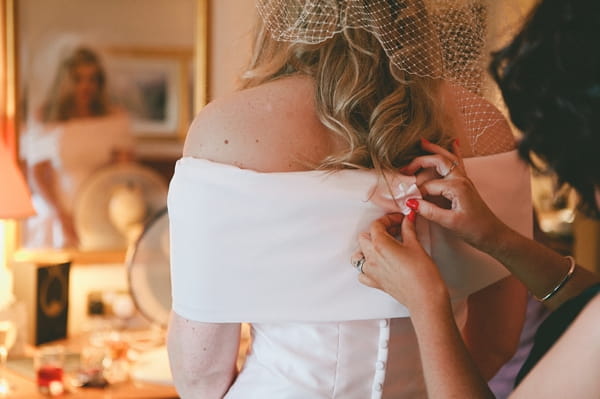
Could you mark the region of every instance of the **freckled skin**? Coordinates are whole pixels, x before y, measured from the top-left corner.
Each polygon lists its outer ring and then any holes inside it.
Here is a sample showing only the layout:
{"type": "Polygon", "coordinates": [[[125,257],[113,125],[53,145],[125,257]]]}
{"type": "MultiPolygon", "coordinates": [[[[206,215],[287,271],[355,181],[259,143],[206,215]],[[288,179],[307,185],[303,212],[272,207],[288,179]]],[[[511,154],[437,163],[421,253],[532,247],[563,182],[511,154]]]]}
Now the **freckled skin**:
{"type": "Polygon", "coordinates": [[[208,159],[214,162],[226,163],[263,172],[282,172],[306,170],[319,163],[328,155],[341,151],[347,147],[346,143],[327,129],[319,120],[314,107],[314,81],[307,77],[292,77],[267,83],[261,86],[239,91],[214,101],[205,107],[196,117],[189,130],[184,148],[184,155],[208,159]],[[290,98],[297,99],[290,102],[290,98]]]}

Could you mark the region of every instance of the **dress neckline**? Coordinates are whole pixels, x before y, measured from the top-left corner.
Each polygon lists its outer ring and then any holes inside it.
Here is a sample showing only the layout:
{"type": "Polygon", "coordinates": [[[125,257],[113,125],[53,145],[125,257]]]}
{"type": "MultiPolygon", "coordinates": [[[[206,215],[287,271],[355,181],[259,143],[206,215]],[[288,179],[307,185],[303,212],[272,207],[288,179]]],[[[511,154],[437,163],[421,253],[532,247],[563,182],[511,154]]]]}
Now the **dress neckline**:
{"type": "MultiPolygon", "coordinates": [[[[214,161],[204,158],[200,158],[192,156],[182,156],[177,162],[177,164],[188,163],[196,163],[200,164],[204,163],[213,167],[235,170],[242,172],[263,175],[320,175],[329,174],[331,175],[341,173],[345,174],[349,172],[355,173],[368,174],[372,173],[375,169],[351,169],[329,170],[311,170],[297,171],[275,172],[267,172],[259,171],[249,168],[245,168],[235,165],[214,161]]],[[[466,164],[477,161],[497,159],[498,158],[513,156],[517,153],[516,149],[509,151],[487,155],[477,156],[466,158],[463,159],[466,164]]]]}

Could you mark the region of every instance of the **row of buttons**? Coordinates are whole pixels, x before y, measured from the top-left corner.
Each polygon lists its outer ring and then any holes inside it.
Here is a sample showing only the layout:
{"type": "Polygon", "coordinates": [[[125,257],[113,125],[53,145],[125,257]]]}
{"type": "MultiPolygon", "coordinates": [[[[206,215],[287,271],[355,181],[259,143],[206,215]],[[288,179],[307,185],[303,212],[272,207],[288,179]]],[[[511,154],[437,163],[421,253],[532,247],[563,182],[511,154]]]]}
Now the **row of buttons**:
{"type": "Polygon", "coordinates": [[[377,355],[377,361],[375,365],[376,372],[375,373],[371,399],[381,399],[382,395],[385,378],[385,373],[386,363],[388,356],[388,349],[390,332],[388,319],[383,319],[379,321],[380,332],[379,337],[379,349],[377,355]]]}

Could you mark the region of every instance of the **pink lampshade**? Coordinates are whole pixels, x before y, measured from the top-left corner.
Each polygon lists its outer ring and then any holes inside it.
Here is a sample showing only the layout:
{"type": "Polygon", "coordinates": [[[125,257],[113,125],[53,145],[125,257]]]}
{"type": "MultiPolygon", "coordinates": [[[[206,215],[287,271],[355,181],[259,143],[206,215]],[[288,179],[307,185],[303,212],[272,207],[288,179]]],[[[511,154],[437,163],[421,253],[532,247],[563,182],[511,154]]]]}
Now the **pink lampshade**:
{"type": "Polygon", "coordinates": [[[29,189],[19,169],[10,153],[3,143],[0,141],[0,219],[15,219],[24,218],[35,214],[32,204],[29,189]]]}

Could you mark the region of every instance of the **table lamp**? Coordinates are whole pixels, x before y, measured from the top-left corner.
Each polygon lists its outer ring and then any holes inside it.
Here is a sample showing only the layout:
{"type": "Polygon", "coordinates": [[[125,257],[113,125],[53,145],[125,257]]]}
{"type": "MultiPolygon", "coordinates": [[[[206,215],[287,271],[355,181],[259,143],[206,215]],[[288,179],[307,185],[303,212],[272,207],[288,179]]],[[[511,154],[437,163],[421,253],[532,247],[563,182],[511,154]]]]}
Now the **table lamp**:
{"type": "MultiPolygon", "coordinates": [[[[2,219],[18,219],[30,216],[35,213],[31,202],[29,190],[24,178],[17,165],[13,156],[1,140],[0,142],[0,236],[4,229],[1,223],[2,219]]],[[[4,263],[5,257],[3,254],[4,240],[0,240],[0,310],[12,300],[12,281],[11,276],[4,263]]]]}
{"type": "MultiPolygon", "coordinates": [[[[18,219],[30,216],[35,213],[32,206],[29,190],[13,156],[5,145],[0,140],[0,219],[18,219]]],[[[0,242],[0,312],[13,302],[12,276],[5,264],[4,242],[3,238],[0,242]]],[[[17,334],[17,323],[10,319],[0,320],[0,358],[0,370],[2,374],[6,365],[8,350],[14,345],[17,334]]],[[[0,397],[8,397],[12,390],[10,385],[3,375],[0,375],[0,397]]],[[[4,226],[0,225],[0,233],[4,233],[4,226]]]]}
{"type": "Polygon", "coordinates": [[[29,189],[12,155],[4,145],[0,142],[0,219],[19,219],[31,216],[35,213],[31,201],[29,189]]]}

